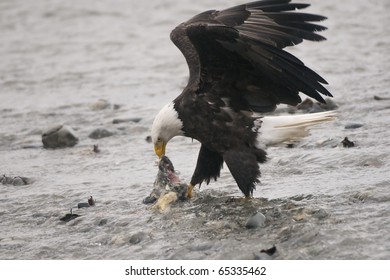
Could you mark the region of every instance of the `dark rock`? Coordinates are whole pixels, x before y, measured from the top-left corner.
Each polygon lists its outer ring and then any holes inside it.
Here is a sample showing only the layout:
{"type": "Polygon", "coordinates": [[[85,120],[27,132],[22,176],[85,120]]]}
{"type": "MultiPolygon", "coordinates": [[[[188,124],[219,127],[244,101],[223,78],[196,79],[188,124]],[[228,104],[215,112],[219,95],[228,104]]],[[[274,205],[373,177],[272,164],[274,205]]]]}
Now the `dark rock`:
{"type": "Polygon", "coordinates": [[[4,184],[5,185],[12,185],[17,186],[28,185],[32,183],[32,180],[28,178],[19,176],[13,177],[8,177],[4,175],[0,177],[0,183],[4,184]]]}
{"type": "Polygon", "coordinates": [[[98,128],[91,132],[88,137],[92,139],[99,139],[111,136],[115,134],[111,132],[104,128],[98,128]]]}
{"type": "Polygon", "coordinates": [[[72,128],[68,126],[58,125],[48,130],[42,134],[42,140],[44,148],[48,148],[53,149],[59,148],[72,147],[78,143],[78,138],[76,137],[74,132],[72,128]]]}
{"type": "Polygon", "coordinates": [[[95,206],[95,201],[91,195],[88,200],[88,202],[78,203],[78,208],[85,208],[95,206]]]}
{"type": "Polygon", "coordinates": [[[24,145],[20,148],[25,149],[39,149],[43,146],[39,145],[24,145]]]}
{"type": "Polygon", "coordinates": [[[69,222],[69,221],[74,219],[80,216],[81,215],[75,214],[73,214],[73,211],[71,207],[70,211],[71,212],[67,214],[63,217],[59,219],[64,222],[69,222]]]}
{"type": "Polygon", "coordinates": [[[152,138],[150,135],[146,137],[145,140],[147,143],[152,143],[152,138]]]}
{"type": "Polygon", "coordinates": [[[19,186],[26,185],[23,179],[24,178],[18,177],[14,177],[16,178],[13,178],[12,184],[15,186],[19,186]]]}
{"type": "Polygon", "coordinates": [[[330,215],[324,210],[322,209],[318,209],[320,210],[314,212],[313,215],[313,217],[318,218],[316,219],[322,220],[328,217],[330,215]]]}
{"type": "Polygon", "coordinates": [[[268,249],[263,249],[259,252],[261,253],[264,253],[270,256],[272,256],[276,251],[276,247],[277,246],[273,245],[274,246],[268,249]]]}
{"type": "Polygon", "coordinates": [[[294,144],[292,143],[288,143],[286,146],[286,148],[294,148],[294,144]]]}
{"type": "Polygon", "coordinates": [[[377,101],[384,100],[390,100],[390,97],[386,97],[374,96],[374,100],[379,100],[377,101]]]}
{"type": "Polygon", "coordinates": [[[157,197],[153,195],[151,195],[147,196],[145,199],[144,198],[142,202],[144,203],[142,204],[151,204],[157,201],[158,198],[157,197]]]}
{"type": "Polygon", "coordinates": [[[93,150],[91,150],[95,153],[99,153],[100,151],[99,147],[97,146],[99,145],[93,145],[93,150]]]}
{"type": "Polygon", "coordinates": [[[127,123],[130,122],[137,123],[141,121],[141,118],[126,118],[124,119],[115,119],[113,120],[113,124],[127,123]]]}
{"type": "Polygon", "coordinates": [[[130,238],[129,242],[132,244],[137,244],[141,242],[144,238],[145,234],[143,232],[140,232],[133,234],[130,238]]]}
{"type": "Polygon", "coordinates": [[[354,142],[350,141],[346,136],[341,142],[341,144],[342,144],[344,148],[348,148],[353,147],[355,146],[354,142]]]}
{"type": "Polygon", "coordinates": [[[79,209],[82,208],[86,208],[91,206],[87,203],[85,202],[81,203],[78,203],[78,207],[79,209]]]}
{"type": "Polygon", "coordinates": [[[245,225],[245,227],[250,228],[257,228],[263,226],[266,218],[262,213],[258,212],[257,212],[248,219],[245,225]]]}
{"type": "Polygon", "coordinates": [[[5,185],[11,185],[13,183],[13,179],[12,177],[8,177],[4,175],[0,178],[1,183],[5,185]]]}
{"type": "Polygon", "coordinates": [[[344,126],[346,127],[343,128],[348,129],[355,129],[359,128],[363,126],[363,124],[355,123],[351,123],[344,126]]]}

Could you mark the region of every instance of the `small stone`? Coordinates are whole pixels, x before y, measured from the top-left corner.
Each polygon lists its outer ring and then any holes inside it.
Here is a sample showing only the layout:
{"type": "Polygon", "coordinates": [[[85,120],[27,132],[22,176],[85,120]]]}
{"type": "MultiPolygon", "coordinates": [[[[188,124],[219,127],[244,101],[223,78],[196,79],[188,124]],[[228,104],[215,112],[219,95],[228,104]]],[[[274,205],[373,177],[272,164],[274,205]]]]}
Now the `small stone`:
{"type": "Polygon", "coordinates": [[[325,210],[321,209],[317,210],[319,211],[314,212],[313,217],[318,218],[316,219],[322,220],[328,217],[329,215],[325,210]]]}
{"type": "Polygon", "coordinates": [[[22,179],[24,178],[22,178],[18,176],[18,177],[13,178],[12,185],[17,186],[19,186],[26,185],[25,181],[22,179]]]}
{"type": "Polygon", "coordinates": [[[119,119],[115,119],[113,120],[113,124],[127,123],[130,122],[137,123],[141,121],[143,119],[139,118],[135,117],[136,118],[131,118],[119,119]]]}
{"type": "Polygon", "coordinates": [[[95,153],[99,153],[100,151],[99,147],[97,147],[99,146],[95,144],[94,146],[93,144],[93,149],[91,150],[95,153]]]}
{"type": "Polygon", "coordinates": [[[150,135],[146,137],[145,140],[147,143],[152,143],[152,138],[150,135]]]}
{"type": "Polygon", "coordinates": [[[259,252],[261,253],[264,253],[270,256],[272,256],[276,251],[276,247],[277,246],[273,245],[274,246],[268,249],[263,249],[259,252]]]}
{"type": "Polygon", "coordinates": [[[141,242],[144,238],[145,234],[143,232],[140,232],[133,234],[130,238],[129,242],[132,244],[137,244],[141,242]]]}
{"type": "Polygon", "coordinates": [[[78,203],[78,207],[79,209],[82,208],[86,208],[91,206],[87,203],[78,203]]]}
{"type": "Polygon", "coordinates": [[[2,184],[7,185],[12,185],[13,183],[14,178],[5,176],[4,174],[1,178],[1,180],[2,184]]]}
{"type": "Polygon", "coordinates": [[[72,128],[68,126],[58,125],[48,130],[42,134],[42,140],[44,148],[48,148],[53,149],[59,148],[72,147],[78,143],[78,138],[76,137],[74,132],[72,128]]]}
{"type": "Polygon", "coordinates": [[[345,127],[343,128],[348,129],[355,129],[359,128],[363,126],[363,124],[357,123],[352,123],[345,125],[345,127]]]}
{"type": "Polygon", "coordinates": [[[374,96],[374,99],[379,101],[382,100],[390,100],[390,97],[386,97],[374,96]]]}
{"type": "Polygon", "coordinates": [[[344,148],[348,148],[353,147],[355,146],[354,142],[350,141],[346,136],[341,143],[342,144],[344,148]]]}
{"type": "Polygon", "coordinates": [[[266,219],[266,218],[262,213],[258,212],[257,212],[248,219],[246,223],[245,227],[250,228],[257,228],[263,226],[266,219]]]}
{"type": "Polygon", "coordinates": [[[111,132],[104,128],[98,128],[91,132],[88,137],[92,139],[99,139],[111,136],[115,134],[111,132]]]}
{"type": "Polygon", "coordinates": [[[144,205],[145,204],[151,204],[157,201],[157,198],[154,196],[150,195],[148,196],[142,201],[144,205]]]}
{"type": "Polygon", "coordinates": [[[90,108],[95,111],[102,110],[109,108],[111,105],[107,100],[103,99],[100,99],[90,105],[90,108]]]}
{"type": "Polygon", "coordinates": [[[291,148],[289,149],[294,148],[294,143],[287,143],[286,148],[291,148]]]}

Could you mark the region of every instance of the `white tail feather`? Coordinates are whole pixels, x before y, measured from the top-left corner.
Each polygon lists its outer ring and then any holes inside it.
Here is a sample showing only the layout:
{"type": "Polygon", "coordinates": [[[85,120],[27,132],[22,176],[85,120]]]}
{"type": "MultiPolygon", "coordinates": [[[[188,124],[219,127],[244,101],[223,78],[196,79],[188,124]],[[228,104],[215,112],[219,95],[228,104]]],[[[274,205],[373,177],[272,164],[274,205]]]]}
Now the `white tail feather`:
{"type": "Polygon", "coordinates": [[[296,140],[300,138],[304,137],[308,135],[307,127],[328,121],[331,121],[335,119],[337,114],[335,111],[328,111],[326,112],[315,113],[298,115],[276,116],[267,116],[262,118],[262,122],[261,127],[259,131],[258,141],[260,145],[266,145],[266,146],[279,144],[283,142],[296,140]]]}

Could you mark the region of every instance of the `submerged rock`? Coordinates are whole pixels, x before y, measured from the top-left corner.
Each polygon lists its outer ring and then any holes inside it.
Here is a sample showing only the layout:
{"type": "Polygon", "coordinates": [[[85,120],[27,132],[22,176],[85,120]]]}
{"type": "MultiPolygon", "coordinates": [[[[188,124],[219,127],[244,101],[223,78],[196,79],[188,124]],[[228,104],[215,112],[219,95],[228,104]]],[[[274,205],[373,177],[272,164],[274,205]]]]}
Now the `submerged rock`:
{"type": "Polygon", "coordinates": [[[4,175],[0,177],[0,183],[1,183],[5,185],[12,185],[17,186],[28,185],[32,183],[32,179],[25,177],[18,176],[14,177],[9,177],[4,175]]]}
{"type": "Polygon", "coordinates": [[[350,124],[346,124],[344,128],[347,129],[355,129],[359,128],[363,126],[363,124],[357,123],[348,123],[350,124]]]}
{"type": "Polygon", "coordinates": [[[115,119],[113,120],[113,124],[127,123],[130,122],[137,123],[141,121],[143,119],[139,118],[135,117],[136,118],[129,118],[119,119],[115,119]]]}
{"type": "Polygon", "coordinates": [[[245,225],[246,228],[256,228],[261,227],[263,226],[266,219],[266,218],[262,213],[258,212],[254,214],[253,214],[247,221],[245,225]]]}
{"type": "Polygon", "coordinates": [[[146,142],[148,143],[152,143],[152,138],[149,134],[145,139],[146,142]]]}
{"type": "Polygon", "coordinates": [[[58,125],[48,130],[42,134],[42,141],[44,148],[54,149],[59,148],[61,148],[72,147],[78,143],[78,138],[76,137],[74,132],[72,128],[68,126],[58,125]]]}
{"type": "Polygon", "coordinates": [[[98,128],[96,129],[90,133],[88,137],[92,139],[99,139],[112,136],[114,133],[104,128],[98,128]]]}
{"type": "Polygon", "coordinates": [[[90,109],[95,111],[102,110],[106,109],[111,107],[111,105],[107,100],[103,99],[100,99],[95,102],[91,104],[90,105],[90,109]]]}
{"type": "Polygon", "coordinates": [[[129,243],[133,244],[137,244],[141,242],[144,238],[145,237],[145,233],[143,232],[139,232],[134,234],[130,237],[129,243]]]}

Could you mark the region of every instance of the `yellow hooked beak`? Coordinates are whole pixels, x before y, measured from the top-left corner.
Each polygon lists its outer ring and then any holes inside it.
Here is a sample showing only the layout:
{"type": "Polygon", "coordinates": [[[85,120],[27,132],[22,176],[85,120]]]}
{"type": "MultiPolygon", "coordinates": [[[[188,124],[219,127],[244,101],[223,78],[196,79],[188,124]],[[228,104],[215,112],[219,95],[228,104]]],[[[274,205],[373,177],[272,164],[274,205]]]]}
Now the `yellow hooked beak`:
{"type": "Polygon", "coordinates": [[[164,141],[160,140],[158,140],[156,144],[154,146],[154,150],[156,155],[160,158],[165,155],[166,145],[166,143],[164,141]]]}

